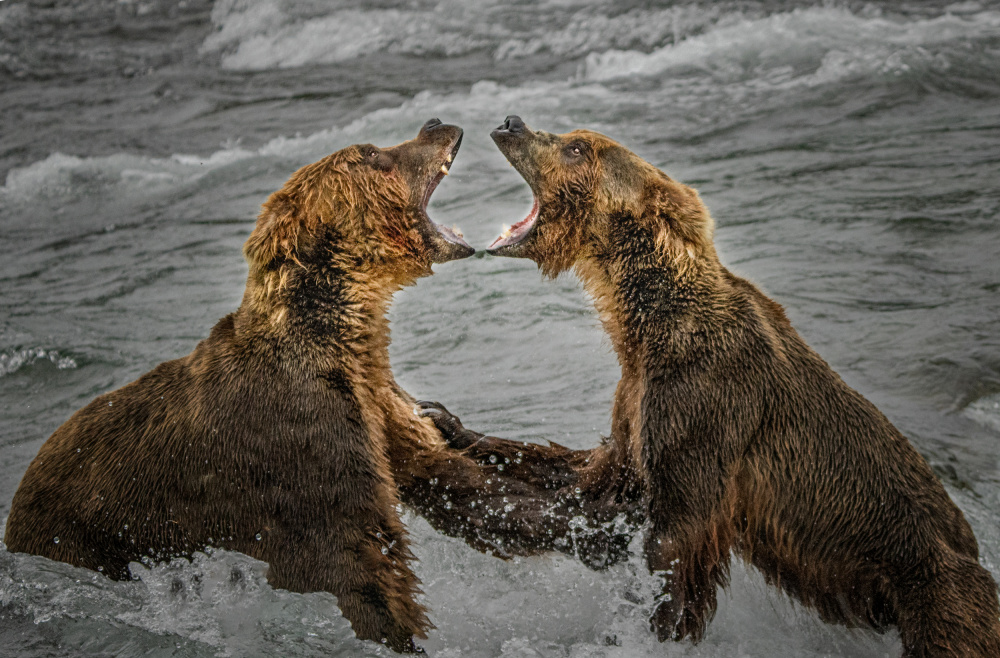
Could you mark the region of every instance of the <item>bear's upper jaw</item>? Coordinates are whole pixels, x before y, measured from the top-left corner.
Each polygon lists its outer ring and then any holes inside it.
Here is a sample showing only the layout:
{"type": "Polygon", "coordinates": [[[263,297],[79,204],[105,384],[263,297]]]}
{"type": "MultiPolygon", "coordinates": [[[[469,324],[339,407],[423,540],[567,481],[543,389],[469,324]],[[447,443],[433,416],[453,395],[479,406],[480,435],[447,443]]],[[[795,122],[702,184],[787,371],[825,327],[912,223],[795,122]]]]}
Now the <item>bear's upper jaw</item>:
{"type": "Polygon", "coordinates": [[[471,256],[476,251],[464,240],[460,231],[456,228],[452,229],[436,223],[427,215],[427,207],[434,191],[448,173],[462,142],[462,133],[460,132],[442,159],[441,164],[434,169],[434,174],[427,185],[420,206],[420,212],[434,230],[433,242],[437,243],[434,247],[432,258],[433,262],[439,263],[471,256]]]}
{"type": "Polygon", "coordinates": [[[531,231],[538,219],[540,207],[539,201],[537,195],[533,194],[533,205],[527,217],[514,225],[505,229],[487,249],[490,253],[498,255],[515,255],[504,251],[508,252],[511,250],[500,251],[507,247],[515,245],[525,238],[531,231]]]}

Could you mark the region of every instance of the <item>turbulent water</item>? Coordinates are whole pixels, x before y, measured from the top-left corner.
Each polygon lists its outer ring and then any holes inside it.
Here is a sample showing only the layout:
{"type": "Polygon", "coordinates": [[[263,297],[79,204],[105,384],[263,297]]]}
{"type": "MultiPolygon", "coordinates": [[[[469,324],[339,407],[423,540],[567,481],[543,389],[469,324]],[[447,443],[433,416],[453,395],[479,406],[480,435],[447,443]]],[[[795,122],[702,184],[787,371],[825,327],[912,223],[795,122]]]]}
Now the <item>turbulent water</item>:
{"type": "MultiPolygon", "coordinates": [[[[1000,577],[1000,303],[1000,3],[798,2],[511,2],[266,0],[0,1],[0,433],[0,520],[5,519],[20,478],[47,435],[95,395],[126,384],[161,361],[184,355],[240,300],[247,269],[240,252],[260,205],[296,168],[353,142],[398,143],[433,116],[466,128],[463,149],[429,207],[436,221],[461,226],[472,245],[482,246],[529,210],[531,192],[489,141],[488,131],[514,112],[542,130],[593,128],[616,138],[673,176],[698,188],[715,216],[722,261],[779,300],[804,338],[908,435],[948,487],[980,539],[983,564],[1000,577]]],[[[441,657],[894,656],[900,651],[899,637],[826,625],[739,565],[702,644],[658,644],[645,626],[655,586],[638,557],[599,574],[560,556],[502,562],[479,554],[409,515],[419,574],[436,628],[422,645],[441,657]]],[[[531,262],[484,257],[449,264],[399,295],[393,309],[393,364],[399,382],[417,397],[442,400],[471,427],[507,437],[590,447],[607,431],[617,365],[587,299],[572,275],[544,282],[531,262]]],[[[356,641],[330,595],[274,591],[264,580],[265,565],[236,554],[198,555],[192,564],[136,565],[131,583],[0,549],[0,656],[387,656],[387,649],[356,641]]]]}

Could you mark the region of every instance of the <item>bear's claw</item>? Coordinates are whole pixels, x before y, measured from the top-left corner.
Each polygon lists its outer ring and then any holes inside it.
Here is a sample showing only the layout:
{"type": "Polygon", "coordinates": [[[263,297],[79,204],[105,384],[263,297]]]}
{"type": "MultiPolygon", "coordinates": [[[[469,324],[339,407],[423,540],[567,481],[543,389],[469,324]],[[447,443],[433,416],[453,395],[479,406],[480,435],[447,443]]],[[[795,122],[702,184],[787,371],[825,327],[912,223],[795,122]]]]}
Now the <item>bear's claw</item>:
{"type": "Polygon", "coordinates": [[[429,418],[451,448],[460,450],[468,447],[478,441],[482,435],[465,429],[461,421],[438,402],[421,400],[415,403],[414,412],[417,416],[429,418]]]}

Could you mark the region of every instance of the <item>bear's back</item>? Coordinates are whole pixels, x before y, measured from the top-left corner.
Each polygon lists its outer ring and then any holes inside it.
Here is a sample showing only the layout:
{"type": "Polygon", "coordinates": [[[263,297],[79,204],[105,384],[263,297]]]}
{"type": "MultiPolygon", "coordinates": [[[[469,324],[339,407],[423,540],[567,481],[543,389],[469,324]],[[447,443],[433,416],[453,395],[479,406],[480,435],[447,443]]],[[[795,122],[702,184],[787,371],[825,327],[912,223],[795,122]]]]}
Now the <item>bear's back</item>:
{"type": "MultiPolygon", "coordinates": [[[[14,498],[4,539],[10,551],[31,553],[105,572],[115,578],[128,578],[127,563],[147,556],[155,559],[189,554],[208,545],[229,548],[266,560],[269,534],[291,525],[335,523],[345,494],[337,485],[379,478],[377,452],[368,439],[360,412],[345,381],[335,373],[324,379],[302,377],[270,357],[267,344],[251,351],[233,340],[233,317],[227,315],[188,357],[162,363],[129,385],[100,396],[77,412],[47,440],[29,467],[14,498]],[[303,496],[314,500],[303,506],[303,496]]],[[[359,505],[366,506],[368,496],[355,492],[359,505]]]]}

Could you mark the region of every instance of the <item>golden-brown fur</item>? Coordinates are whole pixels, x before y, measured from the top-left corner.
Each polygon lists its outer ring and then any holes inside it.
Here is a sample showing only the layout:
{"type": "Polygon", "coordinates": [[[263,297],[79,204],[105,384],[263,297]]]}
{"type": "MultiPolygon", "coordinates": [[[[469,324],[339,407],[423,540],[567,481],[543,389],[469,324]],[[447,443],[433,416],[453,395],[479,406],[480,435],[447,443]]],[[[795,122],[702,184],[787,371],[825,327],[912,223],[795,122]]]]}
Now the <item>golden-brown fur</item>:
{"type": "Polygon", "coordinates": [[[239,551],[269,563],[268,580],[273,586],[301,592],[323,590],[333,593],[359,638],[383,641],[396,651],[414,651],[413,636],[422,637],[431,626],[421,604],[405,529],[396,513],[399,501],[412,505],[440,529],[462,537],[478,548],[502,553],[512,524],[501,516],[505,495],[542,504],[534,483],[502,480],[447,446],[430,420],[413,414],[413,400],[397,387],[389,367],[387,307],[395,290],[431,272],[431,264],[473,253],[454,233],[433,224],[423,212],[427,197],[457,149],[462,130],[431,120],[415,139],[388,150],[368,145],[351,146],[303,168],[267,200],[244,250],[250,269],[241,308],[221,320],[189,356],[161,364],[131,384],[98,397],[56,430],[30,465],[12,502],[5,539],[8,550],[35,554],[101,571],[113,578],[128,578],[128,563],[145,558],[166,559],[213,547],[239,551]]]}

